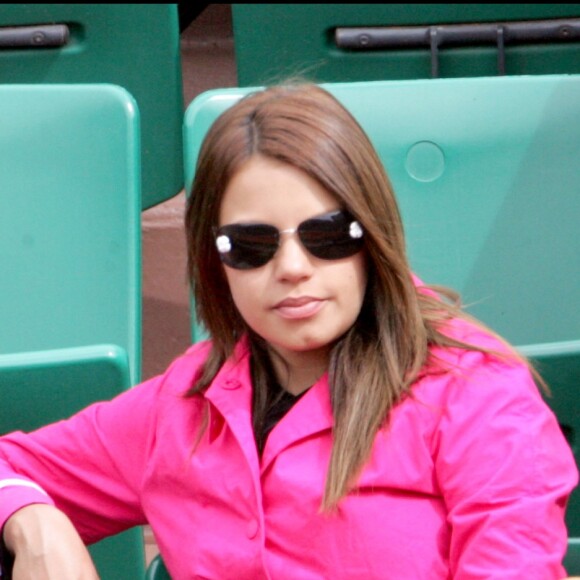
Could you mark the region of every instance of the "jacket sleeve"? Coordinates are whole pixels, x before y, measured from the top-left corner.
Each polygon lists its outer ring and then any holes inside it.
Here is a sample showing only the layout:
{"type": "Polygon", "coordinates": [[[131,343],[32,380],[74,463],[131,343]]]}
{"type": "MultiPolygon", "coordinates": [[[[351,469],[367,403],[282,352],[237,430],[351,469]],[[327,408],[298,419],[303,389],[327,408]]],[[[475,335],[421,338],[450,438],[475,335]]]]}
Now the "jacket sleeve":
{"type": "Polygon", "coordinates": [[[33,503],[53,503],[68,515],[86,543],[91,543],[135,525],[145,523],[140,503],[140,481],[146,465],[148,452],[153,443],[158,395],[163,379],[159,377],[132,388],[109,402],[94,404],[69,419],[55,423],[30,433],[15,432],[0,438],[0,528],[17,509],[33,503]]]}
{"type": "Polygon", "coordinates": [[[567,532],[564,521],[565,504],[578,479],[575,461],[555,417],[543,400],[526,366],[519,363],[512,363],[473,351],[464,351],[452,386],[449,390],[434,455],[438,480],[447,506],[451,535],[450,564],[454,579],[556,579],[566,576],[561,564],[567,545],[567,532]]]}

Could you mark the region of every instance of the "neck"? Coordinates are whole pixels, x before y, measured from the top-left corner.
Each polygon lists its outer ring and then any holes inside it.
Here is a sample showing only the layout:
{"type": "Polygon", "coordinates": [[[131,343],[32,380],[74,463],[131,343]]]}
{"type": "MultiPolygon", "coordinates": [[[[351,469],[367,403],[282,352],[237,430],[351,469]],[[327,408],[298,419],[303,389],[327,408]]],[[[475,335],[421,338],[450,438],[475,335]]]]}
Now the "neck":
{"type": "Polygon", "coordinates": [[[295,395],[302,393],[315,383],[316,383],[328,368],[329,349],[301,352],[287,351],[281,352],[276,347],[270,346],[270,356],[277,379],[284,389],[295,395]]]}

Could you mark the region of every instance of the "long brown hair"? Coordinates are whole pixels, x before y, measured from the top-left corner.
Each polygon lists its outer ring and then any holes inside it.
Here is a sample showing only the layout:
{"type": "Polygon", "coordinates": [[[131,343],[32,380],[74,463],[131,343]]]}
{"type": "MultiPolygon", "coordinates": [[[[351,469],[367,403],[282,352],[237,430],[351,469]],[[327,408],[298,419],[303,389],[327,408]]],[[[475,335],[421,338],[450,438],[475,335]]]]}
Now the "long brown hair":
{"type": "Polygon", "coordinates": [[[463,315],[457,303],[419,292],[414,284],[406,254],[402,223],[392,187],[381,162],[367,136],[354,118],[330,93],[310,83],[274,87],[246,96],[219,117],[209,131],[202,146],[186,214],[189,277],[193,288],[198,319],[207,329],[212,339],[212,349],[203,371],[189,394],[198,393],[207,388],[241,336],[248,334],[253,354],[255,401],[264,401],[267,380],[262,347],[235,308],[214,244],[212,229],[217,223],[222,196],[232,176],[253,156],[257,154],[287,163],[303,171],[316,180],[348,209],[364,227],[368,264],[368,284],[362,309],[355,324],[334,346],[331,355],[329,373],[334,420],[333,445],[322,508],[332,508],[344,496],[369,455],[377,431],[385,423],[392,407],[408,394],[411,386],[427,363],[431,344],[485,350],[451,339],[442,332],[445,321],[463,315]]]}

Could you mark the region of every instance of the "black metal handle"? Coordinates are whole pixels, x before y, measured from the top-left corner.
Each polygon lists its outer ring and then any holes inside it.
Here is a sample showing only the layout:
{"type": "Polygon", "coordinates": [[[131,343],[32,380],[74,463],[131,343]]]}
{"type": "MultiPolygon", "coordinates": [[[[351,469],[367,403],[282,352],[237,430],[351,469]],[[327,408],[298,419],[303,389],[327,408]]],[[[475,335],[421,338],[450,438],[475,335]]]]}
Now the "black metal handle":
{"type": "Polygon", "coordinates": [[[24,26],[12,27],[0,27],[0,49],[46,48],[56,48],[66,46],[70,36],[68,26],[61,24],[53,25],[24,26]]]}
{"type": "Polygon", "coordinates": [[[505,75],[505,46],[511,44],[580,41],[580,19],[557,19],[552,20],[474,24],[444,25],[397,27],[338,27],[335,31],[335,40],[337,48],[360,51],[421,48],[426,47],[430,49],[432,60],[432,76],[438,76],[438,59],[439,49],[445,46],[474,46],[492,44],[498,48],[498,72],[505,75]]]}

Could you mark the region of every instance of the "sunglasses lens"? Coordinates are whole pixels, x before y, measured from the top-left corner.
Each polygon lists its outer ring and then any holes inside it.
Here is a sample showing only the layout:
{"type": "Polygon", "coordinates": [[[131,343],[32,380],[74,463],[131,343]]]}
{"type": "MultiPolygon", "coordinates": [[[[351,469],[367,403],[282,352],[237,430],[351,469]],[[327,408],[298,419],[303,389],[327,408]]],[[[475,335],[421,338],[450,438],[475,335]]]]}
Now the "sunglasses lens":
{"type": "MultiPolygon", "coordinates": [[[[360,251],[364,244],[362,227],[349,213],[339,210],[302,222],[296,229],[302,244],[315,257],[327,260],[334,260],[349,257],[360,251]]],[[[273,258],[279,246],[280,233],[276,227],[266,224],[231,224],[220,227],[217,231],[216,246],[223,263],[235,269],[249,269],[261,267],[273,258]]]]}
{"type": "Polygon", "coordinates": [[[240,269],[250,269],[259,267],[265,264],[274,256],[279,244],[279,233],[275,227],[265,224],[233,224],[223,226],[217,230],[216,245],[222,262],[233,268],[240,269]]]}
{"type": "Polygon", "coordinates": [[[341,259],[352,256],[361,250],[364,244],[362,227],[351,215],[343,211],[336,211],[325,215],[307,220],[299,226],[298,233],[302,242],[309,252],[316,257],[327,260],[341,259]]]}

